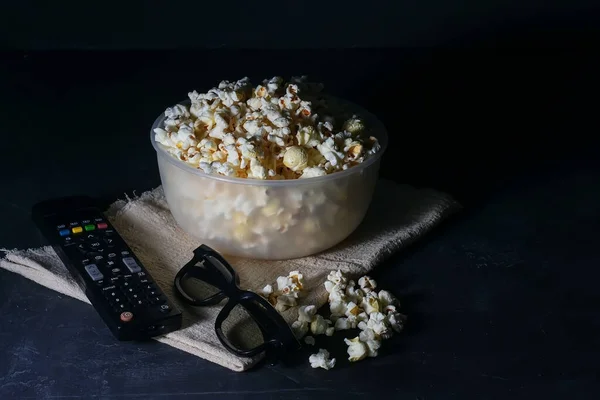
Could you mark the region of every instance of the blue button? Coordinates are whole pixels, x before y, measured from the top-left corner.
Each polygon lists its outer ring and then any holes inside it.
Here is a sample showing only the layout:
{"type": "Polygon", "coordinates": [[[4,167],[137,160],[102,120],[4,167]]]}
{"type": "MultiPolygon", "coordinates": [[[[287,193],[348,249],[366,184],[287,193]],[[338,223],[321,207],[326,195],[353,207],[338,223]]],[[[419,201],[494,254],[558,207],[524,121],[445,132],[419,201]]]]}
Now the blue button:
{"type": "Polygon", "coordinates": [[[68,229],[63,229],[59,231],[60,236],[68,236],[70,232],[70,230],[68,229]]]}

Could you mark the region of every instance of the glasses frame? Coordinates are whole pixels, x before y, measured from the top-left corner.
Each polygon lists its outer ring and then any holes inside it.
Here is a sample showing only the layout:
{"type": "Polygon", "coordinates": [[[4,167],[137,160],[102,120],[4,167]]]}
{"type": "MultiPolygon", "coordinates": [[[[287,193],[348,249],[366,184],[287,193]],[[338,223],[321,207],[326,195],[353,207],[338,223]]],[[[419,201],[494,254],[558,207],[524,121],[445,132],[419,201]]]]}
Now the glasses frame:
{"type": "Polygon", "coordinates": [[[179,270],[174,279],[174,291],[186,304],[199,307],[217,305],[227,298],[227,301],[215,319],[215,332],[222,345],[229,351],[241,357],[252,357],[264,352],[272,365],[285,358],[293,351],[299,350],[302,346],[285,320],[273,306],[264,298],[257,293],[240,288],[239,276],[229,263],[215,250],[203,244],[193,251],[194,257],[179,270]],[[242,306],[258,326],[264,339],[263,343],[251,349],[241,349],[232,344],[223,332],[222,325],[236,305],[242,306]],[[204,299],[199,299],[189,295],[182,286],[182,282],[187,276],[194,277],[212,285],[220,291],[204,299]],[[214,262],[211,257],[219,262],[214,262]]]}

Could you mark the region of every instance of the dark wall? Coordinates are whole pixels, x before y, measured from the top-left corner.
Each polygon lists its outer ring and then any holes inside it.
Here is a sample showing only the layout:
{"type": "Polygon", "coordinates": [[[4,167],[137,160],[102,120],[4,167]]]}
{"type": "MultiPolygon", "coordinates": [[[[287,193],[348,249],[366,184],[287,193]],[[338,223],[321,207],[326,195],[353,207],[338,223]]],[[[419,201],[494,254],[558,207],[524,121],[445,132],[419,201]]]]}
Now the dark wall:
{"type": "Polygon", "coordinates": [[[554,45],[570,44],[590,36],[588,31],[598,27],[594,5],[598,1],[586,0],[559,1],[537,0],[476,0],[454,1],[449,0],[391,1],[373,0],[269,1],[250,1],[246,0],[179,2],[135,2],[125,1],[109,5],[105,2],[56,2],[28,1],[3,2],[0,8],[0,32],[3,45],[20,49],[109,49],[140,48],[144,49],[204,47],[219,48],[316,48],[339,47],[398,47],[488,44],[498,41],[515,45],[538,43],[554,45]]]}

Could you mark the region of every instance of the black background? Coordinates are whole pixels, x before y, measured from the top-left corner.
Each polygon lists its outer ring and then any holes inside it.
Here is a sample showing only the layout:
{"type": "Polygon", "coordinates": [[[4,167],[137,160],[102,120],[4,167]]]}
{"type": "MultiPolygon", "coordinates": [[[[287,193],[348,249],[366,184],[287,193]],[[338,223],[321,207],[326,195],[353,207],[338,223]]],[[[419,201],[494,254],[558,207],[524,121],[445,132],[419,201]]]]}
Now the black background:
{"type": "Polygon", "coordinates": [[[413,248],[396,255],[373,273],[381,285],[397,293],[411,319],[405,334],[394,338],[380,357],[349,366],[337,334],[326,347],[338,350],[340,367],[332,371],[310,370],[304,357],[295,368],[265,367],[240,375],[160,344],[116,344],[90,307],[0,270],[0,398],[101,397],[194,398],[202,395],[238,398],[333,396],[333,390],[352,398],[381,392],[401,398],[598,398],[597,373],[599,323],[597,281],[600,186],[598,167],[598,15],[591,2],[494,2],[314,2],[130,3],[117,6],[21,2],[3,6],[0,44],[4,45],[0,67],[0,221],[0,248],[37,247],[42,243],[29,219],[29,209],[37,200],[83,192],[110,201],[160,185],[156,162],[147,135],[156,115],[194,89],[207,90],[223,79],[300,75],[324,82],[328,92],[351,99],[378,114],[389,130],[391,145],[383,161],[381,175],[399,182],[438,188],[452,194],[465,205],[465,211],[413,248]]]}

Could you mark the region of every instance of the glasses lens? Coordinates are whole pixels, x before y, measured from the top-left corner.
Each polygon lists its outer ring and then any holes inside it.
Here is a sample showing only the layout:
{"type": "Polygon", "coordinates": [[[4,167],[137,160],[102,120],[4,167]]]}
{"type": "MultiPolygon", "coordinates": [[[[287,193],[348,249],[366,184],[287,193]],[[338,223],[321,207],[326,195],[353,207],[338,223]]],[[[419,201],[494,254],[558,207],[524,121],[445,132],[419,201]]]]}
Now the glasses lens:
{"type": "Polygon", "coordinates": [[[221,291],[218,287],[212,284],[207,282],[204,276],[202,279],[188,274],[183,277],[181,281],[181,287],[184,293],[188,296],[195,300],[201,301],[211,297],[221,291]]]}
{"type": "Polygon", "coordinates": [[[258,325],[245,308],[238,303],[231,311],[228,316],[223,322],[221,326],[223,333],[231,345],[241,350],[250,350],[264,343],[264,339],[258,325]]]}

